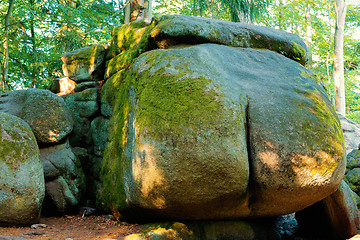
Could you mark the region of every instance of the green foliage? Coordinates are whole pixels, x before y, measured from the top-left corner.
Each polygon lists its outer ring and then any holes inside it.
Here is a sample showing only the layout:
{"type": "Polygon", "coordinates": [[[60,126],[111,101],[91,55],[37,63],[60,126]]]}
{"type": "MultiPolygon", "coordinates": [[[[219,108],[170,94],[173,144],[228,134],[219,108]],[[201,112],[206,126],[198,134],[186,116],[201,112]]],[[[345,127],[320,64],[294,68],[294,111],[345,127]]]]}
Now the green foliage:
{"type": "Polygon", "coordinates": [[[192,16],[200,16],[218,19],[228,20],[236,22],[251,22],[255,21],[258,17],[266,11],[266,7],[270,4],[271,0],[202,0],[156,0],[154,10],[156,13],[163,14],[178,14],[192,16]]]}
{"type": "MultiPolygon", "coordinates": [[[[282,29],[300,35],[307,44],[309,53],[310,61],[309,67],[318,77],[324,84],[328,90],[328,95],[334,104],[334,84],[332,78],[334,51],[334,42],[333,42],[335,27],[335,12],[333,0],[275,0],[269,6],[267,12],[258,19],[258,23],[267,26],[282,29]]],[[[360,1],[349,1],[346,20],[344,46],[345,76],[347,111],[347,117],[348,117],[360,123],[360,115],[358,112],[360,105],[360,87],[357,83],[359,82],[360,50],[360,33],[356,39],[355,33],[360,31],[358,27],[360,26],[360,1]]]]}
{"type": "MultiPolygon", "coordinates": [[[[46,88],[53,79],[62,75],[61,65],[62,65],[60,58],[63,53],[94,44],[107,44],[111,36],[111,28],[122,23],[121,5],[116,0],[98,0],[94,1],[86,0],[70,0],[66,1],[62,0],[53,1],[49,0],[24,0],[22,1],[16,1],[12,15],[10,29],[9,58],[9,72],[10,86],[13,88],[29,87],[46,88]]],[[[4,23],[4,17],[7,10],[7,2],[1,0],[0,5],[0,21],[4,23]]],[[[2,57],[3,49],[0,45],[0,62],[2,66],[2,57]]],[[[0,27],[0,38],[3,39],[3,33],[4,29],[0,27]]]]}

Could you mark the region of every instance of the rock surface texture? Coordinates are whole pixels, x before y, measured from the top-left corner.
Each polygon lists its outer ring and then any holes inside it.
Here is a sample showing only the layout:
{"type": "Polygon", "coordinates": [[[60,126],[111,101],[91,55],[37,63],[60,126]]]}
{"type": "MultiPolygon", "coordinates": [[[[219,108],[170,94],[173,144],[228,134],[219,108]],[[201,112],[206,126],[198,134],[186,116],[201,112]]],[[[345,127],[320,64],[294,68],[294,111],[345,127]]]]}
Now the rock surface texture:
{"type": "Polygon", "coordinates": [[[85,177],[81,167],[80,161],[73,153],[68,142],[54,146],[40,149],[41,158],[43,163],[46,184],[45,185],[46,194],[44,202],[44,207],[43,211],[49,215],[50,213],[61,214],[72,209],[78,205],[84,192],[86,187],[85,177]]]}
{"type": "Polygon", "coordinates": [[[67,53],[62,56],[63,66],[62,68],[65,76],[71,79],[76,82],[89,81],[98,81],[103,80],[104,72],[105,68],[104,61],[107,51],[104,46],[100,45],[95,45],[93,46],[87,47],[70,52],[67,53]]]}
{"type": "Polygon", "coordinates": [[[224,219],[277,216],[298,211],[326,197],[336,191],[344,175],[345,169],[343,133],[337,116],[323,87],[316,82],[316,77],[301,65],[306,59],[306,49],[303,42],[295,35],[269,29],[208,19],[179,16],[164,16],[156,18],[148,25],[143,22],[135,22],[114,30],[108,57],[112,58],[107,66],[116,68],[107,71],[109,78],[102,89],[101,112],[110,115],[108,144],[105,149],[101,173],[103,188],[98,200],[99,205],[132,218],[141,212],[141,219],[224,219]],[[126,55],[131,57],[127,61],[112,65],[111,61],[116,58],[121,59],[126,55]],[[223,45],[205,43],[219,43],[223,45]]]}
{"type": "Polygon", "coordinates": [[[29,124],[39,144],[54,144],[66,138],[73,129],[73,122],[69,110],[65,104],[63,99],[55,94],[47,90],[35,89],[29,89],[25,90],[19,90],[3,93],[0,98],[0,112],[5,112],[16,116],[22,119],[29,124]]]}
{"type": "Polygon", "coordinates": [[[346,118],[340,114],[338,114],[340,119],[342,128],[343,130],[345,142],[346,155],[347,155],[352,151],[355,149],[358,149],[360,144],[360,126],[354,122],[347,118],[346,118]]]}
{"type": "Polygon", "coordinates": [[[295,214],[300,227],[300,232],[306,239],[311,236],[311,239],[332,239],[336,240],[341,239],[348,239],[357,233],[360,229],[359,220],[359,215],[354,194],[344,180],[342,182],[337,191],[319,202],[295,214]]]}
{"type": "Polygon", "coordinates": [[[40,214],[45,191],[44,188],[44,180],[43,167],[40,159],[39,150],[33,133],[28,124],[19,118],[5,113],[0,113],[0,203],[0,225],[30,225],[39,221],[40,214]]]}

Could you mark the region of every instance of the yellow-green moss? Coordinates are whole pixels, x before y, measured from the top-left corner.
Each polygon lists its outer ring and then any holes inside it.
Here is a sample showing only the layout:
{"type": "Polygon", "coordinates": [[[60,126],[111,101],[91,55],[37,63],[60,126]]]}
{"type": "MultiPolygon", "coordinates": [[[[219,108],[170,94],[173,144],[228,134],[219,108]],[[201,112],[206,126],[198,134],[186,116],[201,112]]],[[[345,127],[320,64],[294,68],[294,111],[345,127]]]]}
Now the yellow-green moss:
{"type": "Polygon", "coordinates": [[[91,66],[95,65],[97,54],[105,48],[101,45],[92,45],[94,46],[87,47],[80,49],[75,52],[70,52],[66,54],[62,57],[63,60],[66,65],[66,68],[68,72],[75,72],[80,63],[83,65],[91,66]]]}
{"type": "Polygon", "coordinates": [[[163,56],[159,57],[159,51],[150,51],[146,55],[145,65],[149,64],[146,69],[139,73],[128,71],[125,76],[114,75],[112,82],[117,76],[119,85],[113,104],[113,113],[110,123],[110,134],[108,146],[105,150],[101,175],[101,179],[103,183],[103,189],[99,201],[103,207],[116,212],[126,207],[126,199],[124,187],[124,169],[130,168],[125,164],[131,164],[131,156],[126,156],[130,142],[128,134],[132,127],[132,119],[136,119],[137,132],[141,132],[142,136],[163,142],[171,141],[175,144],[189,138],[198,136],[198,131],[202,131],[204,136],[215,134],[222,136],[233,134],[229,127],[240,128],[237,124],[245,124],[239,120],[233,120],[234,109],[225,109],[219,89],[211,80],[201,77],[191,78],[189,73],[187,64],[175,67],[182,70],[180,74],[168,74],[163,66],[154,72],[149,71],[161,61],[167,61],[163,56]]]}
{"type": "Polygon", "coordinates": [[[293,41],[292,40],[291,51],[291,55],[290,57],[295,60],[299,62],[304,65],[306,60],[306,56],[307,54],[306,49],[305,49],[301,46],[295,42],[293,41]]]}
{"type": "Polygon", "coordinates": [[[6,164],[12,169],[17,169],[21,164],[35,156],[39,152],[36,140],[29,126],[24,122],[19,119],[15,119],[15,117],[10,115],[5,114],[1,114],[2,122],[4,122],[0,124],[0,160],[6,164]],[[7,128],[3,127],[6,124],[11,125],[7,128]]]}

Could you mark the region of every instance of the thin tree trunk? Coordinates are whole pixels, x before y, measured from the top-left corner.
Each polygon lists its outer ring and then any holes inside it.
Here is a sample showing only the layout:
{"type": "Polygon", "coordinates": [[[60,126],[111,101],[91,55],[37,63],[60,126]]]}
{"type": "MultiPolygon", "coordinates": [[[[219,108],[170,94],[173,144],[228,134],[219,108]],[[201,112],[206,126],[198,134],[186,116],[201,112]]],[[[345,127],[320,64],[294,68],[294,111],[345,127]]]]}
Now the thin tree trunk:
{"type": "MultiPolygon", "coordinates": [[[[328,46],[326,60],[326,70],[328,81],[328,85],[331,86],[332,76],[331,78],[330,69],[330,53],[332,36],[332,32],[331,15],[331,4],[332,0],[328,0],[328,17],[329,31],[328,42],[328,46]]],[[[331,89],[329,86],[328,91],[329,96],[331,96],[331,89]]],[[[332,101],[334,100],[332,99],[331,99],[332,101]]]]}
{"type": "Polygon", "coordinates": [[[308,51],[308,62],[306,66],[309,69],[311,69],[312,65],[312,33],[311,16],[311,12],[310,14],[311,6],[310,4],[307,0],[305,3],[305,12],[306,30],[306,43],[308,51]]]}
{"type": "Polygon", "coordinates": [[[282,0],[279,0],[278,7],[278,21],[279,29],[284,29],[283,22],[283,4],[282,0]]]}
{"type": "Polygon", "coordinates": [[[333,73],[335,85],[335,93],[336,111],[345,116],[345,92],[344,69],[343,49],[344,35],[344,30],[346,13],[346,9],[347,5],[346,0],[335,0],[335,5],[336,21],[334,41],[334,68],[333,73]]]}
{"type": "Polygon", "coordinates": [[[144,18],[148,19],[152,19],[152,0],[145,0],[145,7],[144,5],[145,9],[144,18]]]}
{"type": "Polygon", "coordinates": [[[197,1],[198,7],[198,16],[201,17],[202,17],[201,6],[201,0],[199,0],[197,1]]]}
{"type": "MultiPolygon", "coordinates": [[[[30,36],[32,47],[32,65],[33,65],[30,78],[31,78],[31,88],[34,88],[36,83],[37,64],[34,63],[37,61],[36,40],[34,22],[35,19],[34,18],[33,12],[31,10],[30,25],[30,36]]],[[[34,0],[30,0],[29,2],[31,7],[33,7],[34,3],[34,0]]]]}
{"type": "Polygon", "coordinates": [[[127,2],[124,9],[124,24],[130,23],[131,10],[130,10],[131,0],[129,0],[130,2],[127,2]]]}
{"type": "Polygon", "coordinates": [[[10,18],[14,4],[14,0],[9,0],[9,4],[7,13],[5,17],[5,21],[4,26],[5,24],[4,32],[3,49],[4,47],[3,66],[3,74],[2,79],[0,83],[2,91],[5,91],[5,88],[8,82],[8,71],[9,65],[8,67],[9,51],[9,26],[10,18]]]}

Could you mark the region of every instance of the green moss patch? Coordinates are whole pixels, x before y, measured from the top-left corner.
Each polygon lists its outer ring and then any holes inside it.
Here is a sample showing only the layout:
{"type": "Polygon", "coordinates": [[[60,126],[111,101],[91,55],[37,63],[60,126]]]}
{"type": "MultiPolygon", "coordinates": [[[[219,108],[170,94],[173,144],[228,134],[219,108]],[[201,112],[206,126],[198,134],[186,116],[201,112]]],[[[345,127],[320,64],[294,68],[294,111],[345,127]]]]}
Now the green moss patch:
{"type": "Polygon", "coordinates": [[[23,163],[39,153],[39,150],[36,141],[35,137],[30,128],[26,123],[19,119],[13,116],[6,114],[0,113],[0,159],[8,165],[12,169],[16,169],[23,163]]]}

